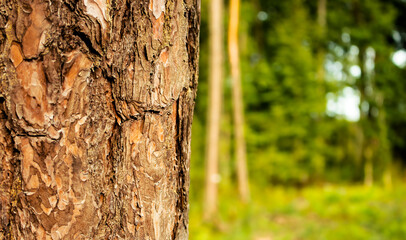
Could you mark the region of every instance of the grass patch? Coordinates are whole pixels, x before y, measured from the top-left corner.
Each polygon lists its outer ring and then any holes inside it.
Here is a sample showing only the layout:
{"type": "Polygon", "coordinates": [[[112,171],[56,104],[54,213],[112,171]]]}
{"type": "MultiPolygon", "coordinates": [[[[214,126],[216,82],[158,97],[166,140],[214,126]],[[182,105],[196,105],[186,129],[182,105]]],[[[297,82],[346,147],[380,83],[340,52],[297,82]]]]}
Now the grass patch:
{"type": "Polygon", "coordinates": [[[221,239],[290,240],[308,239],[321,240],[340,240],[344,239],[353,240],[402,240],[406,239],[406,211],[404,207],[406,202],[406,187],[402,185],[396,186],[391,189],[387,189],[378,186],[369,188],[362,186],[334,186],[330,185],[321,187],[308,187],[301,190],[290,188],[274,187],[266,189],[252,189],[252,199],[250,205],[244,205],[239,202],[236,192],[220,192],[222,200],[219,204],[218,216],[210,223],[202,221],[202,203],[196,199],[191,199],[190,224],[190,240],[211,239],[221,239]]]}

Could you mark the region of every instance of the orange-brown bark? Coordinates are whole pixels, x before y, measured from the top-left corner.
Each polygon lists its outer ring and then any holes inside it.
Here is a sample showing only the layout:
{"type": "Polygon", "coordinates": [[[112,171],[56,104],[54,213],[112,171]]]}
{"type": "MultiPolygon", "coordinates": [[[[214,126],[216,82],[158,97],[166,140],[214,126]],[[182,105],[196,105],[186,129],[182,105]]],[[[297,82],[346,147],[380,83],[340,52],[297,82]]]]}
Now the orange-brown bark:
{"type": "Polygon", "coordinates": [[[113,1],[99,0],[63,1],[20,0],[1,2],[0,11],[0,55],[0,214],[0,239],[187,239],[190,142],[190,132],[197,82],[199,15],[200,7],[197,0],[161,0],[139,1],[121,0],[113,1]]]}

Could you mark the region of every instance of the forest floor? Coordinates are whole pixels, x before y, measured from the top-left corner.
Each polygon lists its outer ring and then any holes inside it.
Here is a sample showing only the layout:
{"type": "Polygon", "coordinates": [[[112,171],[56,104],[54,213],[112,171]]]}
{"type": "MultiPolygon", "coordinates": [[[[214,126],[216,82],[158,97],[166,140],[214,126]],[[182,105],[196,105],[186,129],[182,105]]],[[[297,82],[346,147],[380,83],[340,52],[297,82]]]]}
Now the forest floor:
{"type": "Polygon", "coordinates": [[[294,188],[272,187],[265,189],[252,189],[252,197],[250,205],[244,205],[239,202],[234,193],[220,192],[220,196],[223,199],[219,207],[219,215],[213,223],[208,223],[201,220],[202,213],[201,202],[191,200],[190,215],[190,240],[222,239],[243,240],[249,239],[256,240],[364,240],[406,240],[406,184],[397,184],[388,189],[381,186],[367,187],[357,185],[345,186],[328,185],[322,186],[307,187],[300,190],[294,188]]]}

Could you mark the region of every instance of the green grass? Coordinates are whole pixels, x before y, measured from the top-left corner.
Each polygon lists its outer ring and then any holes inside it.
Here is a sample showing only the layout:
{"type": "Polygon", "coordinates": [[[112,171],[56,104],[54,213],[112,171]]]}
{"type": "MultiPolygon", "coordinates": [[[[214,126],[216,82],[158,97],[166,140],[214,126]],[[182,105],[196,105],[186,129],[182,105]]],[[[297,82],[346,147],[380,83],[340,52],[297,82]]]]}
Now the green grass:
{"type": "Polygon", "coordinates": [[[343,240],[406,240],[406,186],[400,185],[389,189],[377,186],[369,188],[362,186],[335,186],[309,187],[299,190],[291,188],[273,187],[262,189],[252,189],[252,197],[250,205],[244,205],[239,202],[235,192],[220,191],[221,200],[218,215],[211,223],[202,221],[202,202],[192,199],[190,211],[190,240],[221,239],[290,240],[343,240]]]}

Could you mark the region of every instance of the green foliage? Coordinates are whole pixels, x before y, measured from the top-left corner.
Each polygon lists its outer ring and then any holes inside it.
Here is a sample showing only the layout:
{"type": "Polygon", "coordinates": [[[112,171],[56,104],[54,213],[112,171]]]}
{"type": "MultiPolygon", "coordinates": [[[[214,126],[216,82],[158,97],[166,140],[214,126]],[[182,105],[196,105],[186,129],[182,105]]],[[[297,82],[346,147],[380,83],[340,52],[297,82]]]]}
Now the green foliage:
{"type": "MultiPolygon", "coordinates": [[[[242,67],[247,114],[247,140],[249,152],[249,159],[256,159],[249,163],[253,173],[265,182],[269,181],[299,183],[307,182],[310,176],[316,176],[318,172],[323,171],[324,159],[317,151],[317,135],[313,134],[317,131],[317,123],[324,112],[326,101],[321,89],[316,87],[319,81],[315,78],[316,65],[313,58],[311,42],[312,34],[312,22],[304,5],[301,0],[294,0],[289,5],[275,6],[282,9],[279,20],[263,32],[265,36],[264,45],[243,52],[242,67]],[[256,62],[251,59],[259,58],[256,62]]],[[[252,35],[251,44],[255,45],[256,36],[252,35]]]]}
{"type": "MultiPolygon", "coordinates": [[[[242,8],[240,32],[242,82],[245,105],[246,127],[245,131],[247,144],[249,169],[252,181],[265,185],[275,183],[299,185],[325,181],[341,182],[362,181],[365,161],[372,161],[375,167],[375,175],[379,180],[394,155],[399,158],[403,152],[405,131],[401,126],[401,133],[397,130],[406,120],[403,114],[406,96],[403,81],[399,81],[404,73],[389,60],[395,49],[390,37],[396,27],[395,22],[398,15],[393,5],[379,0],[368,1],[348,0],[327,1],[327,29],[323,32],[317,24],[317,7],[313,1],[297,0],[275,1],[256,0],[258,1],[242,1],[242,8]],[[348,122],[342,116],[332,113],[326,114],[327,96],[340,97],[345,87],[350,87],[361,95],[361,118],[359,122],[348,122]],[[353,76],[350,69],[355,66],[360,66],[362,76],[353,76]],[[325,74],[324,78],[317,78],[318,71],[324,68],[325,74]],[[364,65],[367,61],[373,62],[373,70],[364,65]],[[368,151],[374,156],[368,159],[368,151]],[[375,56],[369,57],[371,51],[375,56]],[[331,68],[328,64],[336,66],[331,68]]],[[[193,130],[193,143],[197,153],[193,159],[199,168],[204,166],[203,160],[205,144],[205,114],[207,110],[207,23],[203,14],[202,46],[199,94],[195,118],[201,124],[201,131],[193,130]]],[[[225,88],[222,133],[223,139],[220,156],[228,161],[222,163],[222,173],[228,174],[228,181],[233,177],[232,150],[231,91],[230,77],[226,77],[224,84],[225,88]]],[[[207,9],[207,2],[203,1],[203,9],[207,9]]],[[[203,174],[199,181],[203,184],[203,174]]]]}
{"type": "MultiPolygon", "coordinates": [[[[386,173],[392,172],[393,181],[402,178],[406,157],[406,69],[397,67],[391,60],[393,52],[406,47],[405,0],[327,0],[327,24],[325,30],[317,24],[317,1],[303,0],[270,1],[266,0],[241,0],[240,55],[245,113],[245,128],[250,184],[252,188],[252,204],[242,205],[238,199],[233,146],[233,132],[231,92],[232,85],[228,71],[228,65],[225,61],[224,100],[221,124],[220,171],[221,176],[218,219],[210,223],[201,221],[204,178],[205,133],[206,123],[208,80],[208,49],[207,12],[209,0],[203,0],[200,69],[200,81],[192,137],[190,235],[191,239],[259,239],[267,237],[273,239],[403,239],[406,234],[406,213],[403,209],[405,186],[397,183],[393,189],[381,188],[382,182],[390,186],[386,173]],[[326,109],[328,100],[342,98],[346,89],[352,89],[360,98],[360,120],[350,121],[342,114],[326,109]],[[353,184],[361,184],[365,177],[364,168],[368,161],[373,162],[375,187],[365,188],[353,184]],[[359,75],[353,73],[354,68],[360,71],[359,75]]],[[[226,27],[228,14],[225,12],[223,23],[226,27]]]]}
{"type": "Polygon", "coordinates": [[[405,185],[396,185],[396,189],[385,189],[381,187],[366,188],[361,186],[342,186],[327,185],[318,187],[311,187],[300,190],[289,188],[274,187],[265,189],[254,188],[253,195],[257,196],[249,206],[241,205],[234,196],[221,195],[228,198],[220,207],[219,218],[212,224],[201,221],[202,209],[197,209],[192,206],[190,216],[190,240],[209,239],[256,239],[265,238],[277,240],[300,239],[325,240],[336,240],[349,239],[366,240],[377,239],[403,240],[406,235],[406,212],[404,208],[404,197],[406,193],[405,185]]]}

